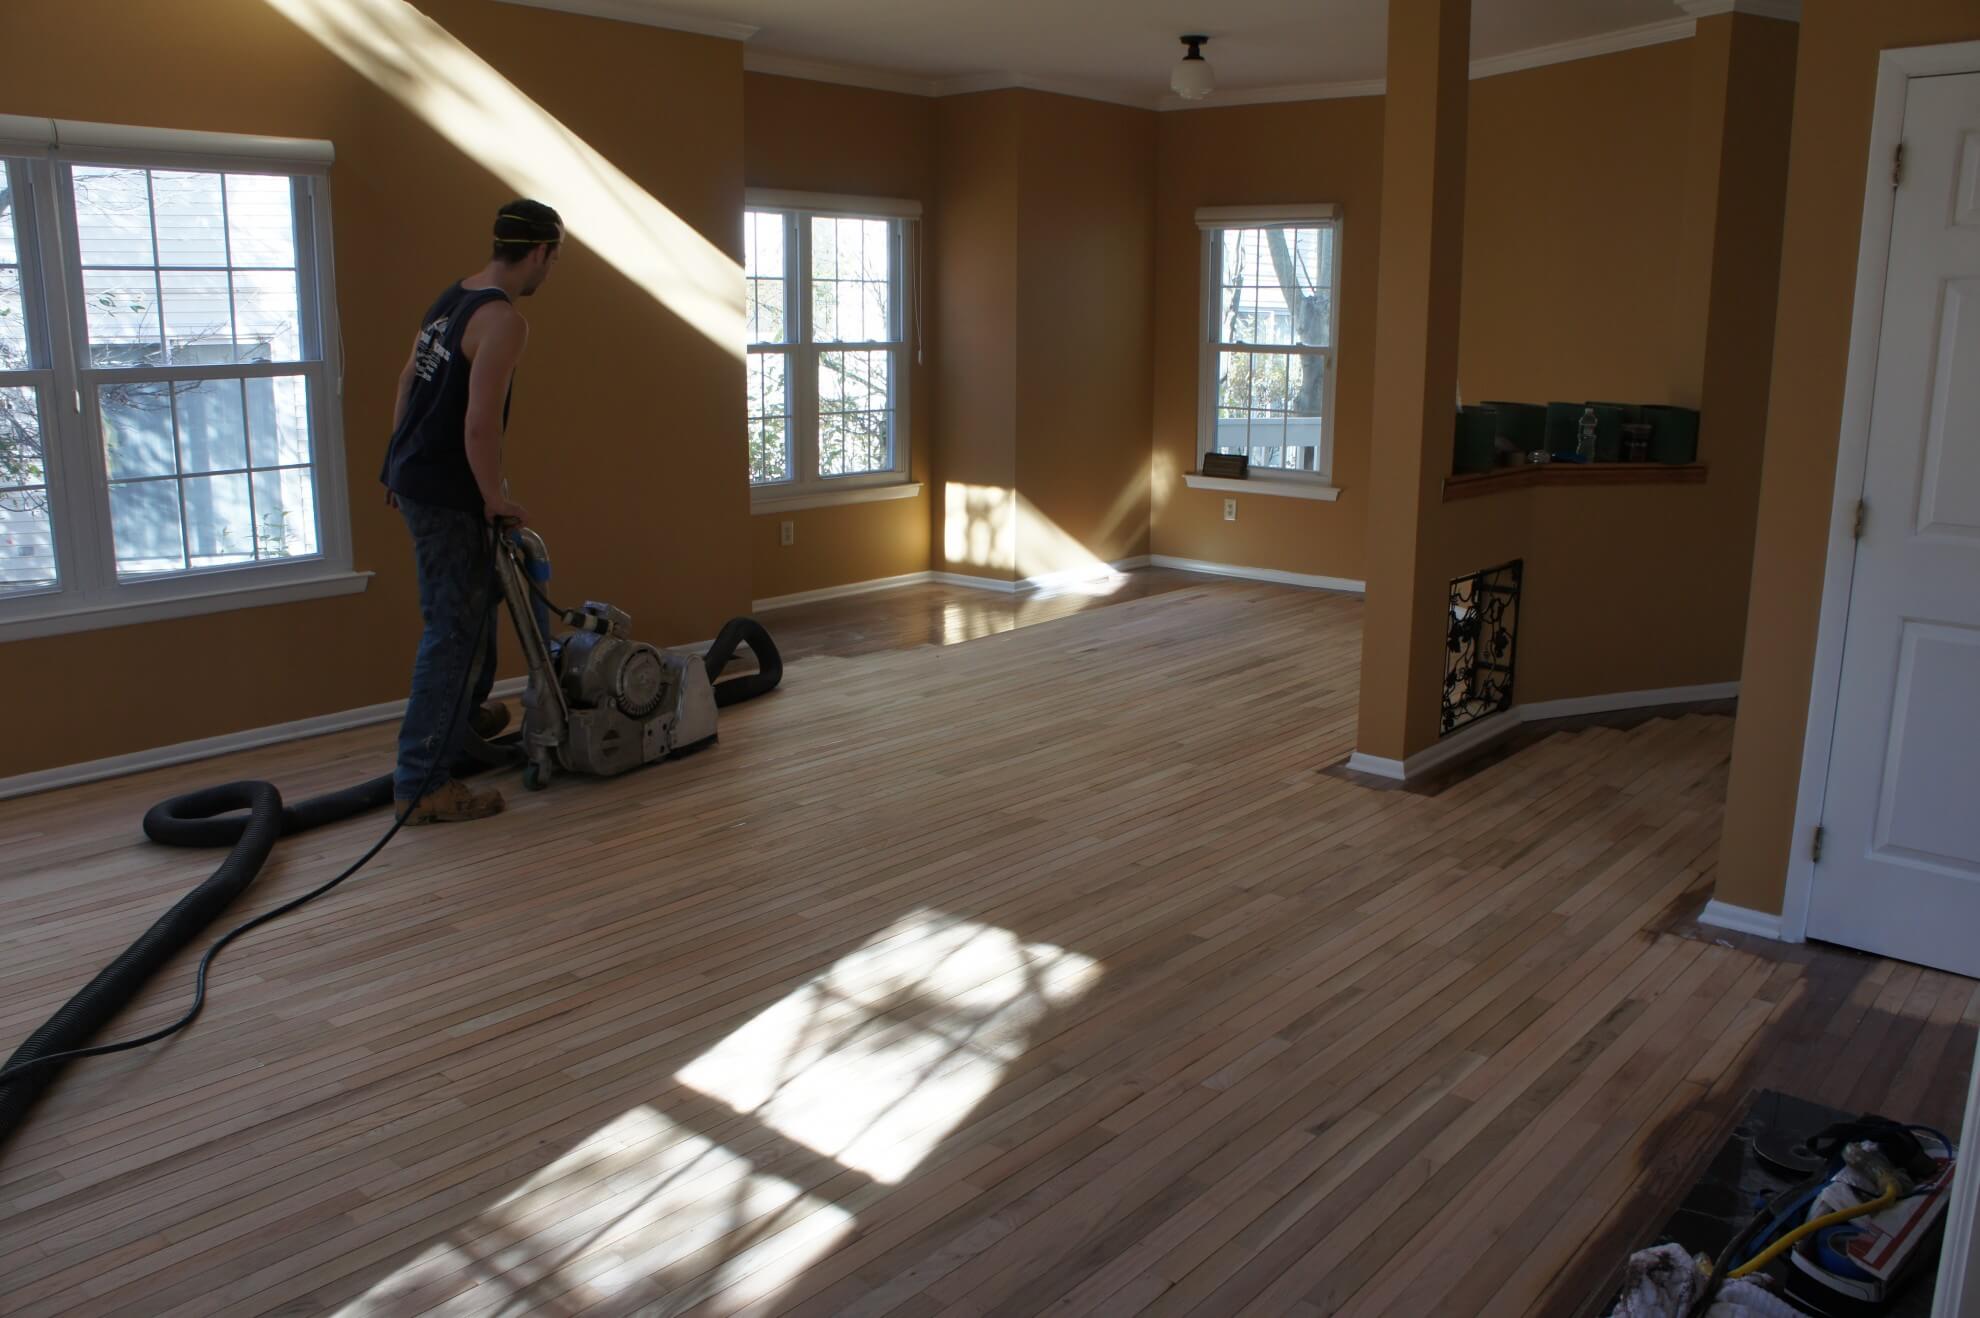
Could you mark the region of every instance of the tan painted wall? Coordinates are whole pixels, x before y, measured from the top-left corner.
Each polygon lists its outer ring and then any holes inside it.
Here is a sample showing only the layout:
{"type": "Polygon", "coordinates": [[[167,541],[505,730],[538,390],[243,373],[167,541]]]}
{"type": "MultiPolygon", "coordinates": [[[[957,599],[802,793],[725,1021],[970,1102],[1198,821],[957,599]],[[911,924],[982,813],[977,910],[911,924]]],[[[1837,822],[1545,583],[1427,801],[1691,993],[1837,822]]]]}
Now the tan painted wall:
{"type": "MultiPolygon", "coordinates": [[[[1738,677],[1768,379],[1793,62],[1794,26],[1731,15],[1701,22],[1699,38],[1471,82],[1459,378],[1466,401],[1611,397],[1696,404],[1709,393],[1700,454],[1713,468],[1706,486],[1536,491],[1445,507],[1427,550],[1444,577],[1519,554],[1527,557],[1529,609],[1522,628],[1520,695],[1526,701],[1727,681],[1738,677]],[[1644,640],[1647,618],[1668,619],[1654,644],[1644,640]]],[[[1382,97],[1166,114],[1160,117],[1154,365],[1154,552],[1355,579],[1368,578],[1368,470],[1383,103],[1382,97]],[[1201,275],[1193,211],[1200,205],[1333,199],[1344,206],[1342,338],[1335,408],[1337,504],[1242,496],[1238,522],[1221,522],[1221,494],[1184,488],[1179,473],[1194,468],[1201,275]]]]}
{"type": "Polygon", "coordinates": [[[1682,41],[1476,80],[1471,83],[1460,373],[1464,401],[1615,398],[1648,402],[1668,402],[1672,338],[1701,339],[1697,321],[1676,327],[1670,311],[1685,211],[1690,75],[1696,42],[1682,41]]]}
{"type": "Polygon", "coordinates": [[[1017,461],[1018,490],[1043,525],[1020,529],[1019,566],[1024,577],[1078,568],[1084,553],[1106,562],[1148,554],[1151,319],[1156,113],[1038,92],[1023,94],[1022,194],[1019,209],[1017,461]]]}
{"type": "Polygon", "coordinates": [[[932,322],[944,350],[936,360],[936,440],[931,470],[937,486],[930,507],[932,545],[939,569],[1013,579],[1014,564],[988,564],[948,558],[944,535],[945,487],[950,483],[1009,490],[1016,484],[1018,273],[1018,239],[1023,93],[1005,91],[949,98],[937,102],[938,145],[937,206],[945,221],[931,234],[936,283],[944,290],[932,322]]]}
{"type": "MultiPolygon", "coordinates": [[[[1768,388],[1796,34],[1793,24],[1730,14],[1701,21],[1697,39],[1474,82],[1473,133],[1469,163],[1462,379],[1466,400],[1600,397],[1704,405],[1699,457],[1711,467],[1706,485],[1538,490],[1529,495],[1525,608],[1520,629],[1519,699],[1528,701],[1728,682],[1739,674],[1768,388]],[[1585,318],[1576,305],[1584,290],[1593,302],[1585,318]]],[[[1494,562],[1502,538],[1473,548],[1452,531],[1450,574],[1494,562]]]]}
{"type": "Polygon", "coordinates": [[[1774,390],[1761,486],[1741,698],[1716,896],[1731,904],[1774,913],[1781,909],[1807,714],[1833,491],[1878,56],[1884,48],[1980,39],[1980,11],[1971,0],[1909,0],[1903,4],[1862,4],[1854,0],[1810,0],[1803,8],[1773,372],[1774,390]]]}
{"type": "MultiPolygon", "coordinates": [[[[934,228],[936,102],[927,98],[754,73],[745,75],[743,139],[746,183],[753,187],[905,198],[922,202],[925,216],[912,230],[914,242],[925,245],[934,228]]],[[[753,516],[750,529],[753,596],[759,599],[922,571],[930,567],[930,469],[936,410],[934,335],[927,333],[925,362],[909,367],[910,475],[925,486],[917,498],[753,516]],[[779,522],[794,522],[795,545],[780,545],[779,522]]],[[[922,261],[920,307],[931,328],[937,291],[932,261],[922,261]]]]}
{"type": "Polygon", "coordinates": [[[1368,454],[1381,190],[1382,98],[1374,97],[1164,113],[1159,116],[1154,276],[1152,553],[1360,580],[1365,577],[1368,454]],[[1337,357],[1334,479],[1346,492],[1332,504],[1265,496],[1239,496],[1238,520],[1223,522],[1221,492],[1188,489],[1180,477],[1197,467],[1197,400],[1201,322],[1201,236],[1193,217],[1201,206],[1330,202],[1342,207],[1340,346],[1337,357]]]}
{"type": "Polygon", "coordinates": [[[1375,344],[1368,575],[1356,748],[1369,756],[1400,761],[1435,740],[1448,618],[1437,540],[1444,523],[1440,499],[1458,374],[1468,130],[1470,0],[1390,0],[1382,194],[1382,253],[1377,285],[1381,305],[1375,344]]]}
{"type": "MultiPolygon", "coordinates": [[[[339,301],[346,352],[345,432],[356,567],[378,573],[365,594],[0,645],[0,680],[9,691],[47,691],[51,699],[15,703],[0,758],[1,776],[401,698],[418,630],[409,550],[402,524],[381,504],[375,479],[389,429],[392,389],[421,309],[447,283],[479,266],[492,213],[510,191],[258,0],[205,0],[198,6],[129,4],[119,0],[11,0],[5,13],[8,48],[35,53],[8,71],[8,113],[332,139],[339,154],[331,176],[339,301]]],[[[642,636],[668,643],[704,638],[750,600],[746,481],[741,363],[694,333],[576,242],[551,283],[527,307],[533,338],[517,383],[508,462],[512,483],[552,546],[563,593],[615,600],[632,613],[642,636]]],[[[422,0],[422,7],[701,232],[739,257],[743,79],[739,44],[477,0],[422,0]]]]}

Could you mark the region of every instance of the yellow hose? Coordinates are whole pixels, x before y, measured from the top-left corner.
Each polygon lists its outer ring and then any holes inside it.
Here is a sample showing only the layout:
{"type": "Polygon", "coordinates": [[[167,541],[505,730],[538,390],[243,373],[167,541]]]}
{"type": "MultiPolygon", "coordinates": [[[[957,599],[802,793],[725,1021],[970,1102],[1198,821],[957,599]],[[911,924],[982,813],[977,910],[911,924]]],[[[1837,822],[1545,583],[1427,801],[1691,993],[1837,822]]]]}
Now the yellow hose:
{"type": "Polygon", "coordinates": [[[1820,1230],[1863,1216],[1878,1212],[1897,1202],[1901,1189],[1895,1180],[1884,1180],[1882,1193],[1878,1198],[1850,1208],[1839,1210],[1810,1221],[1778,1239],[1761,1253],[1727,1275],[1729,1279],[1741,1278],[1762,1268],[1800,1241],[1820,1230]]]}

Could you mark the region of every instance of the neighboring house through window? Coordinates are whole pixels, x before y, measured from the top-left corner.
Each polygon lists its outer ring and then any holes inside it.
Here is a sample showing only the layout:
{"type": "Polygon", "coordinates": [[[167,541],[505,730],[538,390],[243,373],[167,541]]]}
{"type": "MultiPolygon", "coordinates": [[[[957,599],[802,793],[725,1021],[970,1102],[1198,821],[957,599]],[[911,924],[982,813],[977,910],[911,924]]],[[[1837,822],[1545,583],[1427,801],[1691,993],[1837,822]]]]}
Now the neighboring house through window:
{"type": "Polygon", "coordinates": [[[323,144],[167,134],[17,119],[0,121],[0,637],[115,621],[196,611],[184,602],[244,591],[289,598],[352,588],[337,412],[323,144]],[[83,145],[121,132],[162,146],[83,145]],[[31,154],[15,147],[38,126],[53,143],[31,154]],[[312,155],[316,159],[282,160],[278,147],[312,155]]]}
{"type": "Polygon", "coordinates": [[[1334,364],[1338,321],[1339,220],[1333,206],[1205,208],[1196,216],[1203,235],[1203,336],[1198,451],[1248,455],[1252,475],[1323,483],[1332,476],[1334,364]]]}
{"type": "Polygon", "coordinates": [[[909,202],[751,191],[744,221],[748,353],[747,358],[749,480],[756,505],[846,493],[851,497],[873,496],[883,486],[902,487],[908,478],[907,223],[919,210],[909,202]]]}

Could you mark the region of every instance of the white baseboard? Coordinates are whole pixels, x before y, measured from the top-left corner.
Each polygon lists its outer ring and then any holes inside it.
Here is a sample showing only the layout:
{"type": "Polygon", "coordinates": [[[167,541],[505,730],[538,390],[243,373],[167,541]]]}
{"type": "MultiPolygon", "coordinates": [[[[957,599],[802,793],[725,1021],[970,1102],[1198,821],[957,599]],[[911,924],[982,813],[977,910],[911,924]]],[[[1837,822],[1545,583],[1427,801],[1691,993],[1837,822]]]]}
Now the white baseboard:
{"type": "Polygon", "coordinates": [[[1582,716],[1631,709],[1714,701],[1735,698],[1739,692],[1739,681],[1679,687],[1610,693],[1530,703],[1519,707],[1523,721],[1582,716]]]}
{"type": "Polygon", "coordinates": [[[1149,563],[1157,567],[1303,587],[1360,594],[1365,594],[1365,581],[1205,561],[1152,553],[1148,558],[1149,563]]]}
{"type": "MultiPolygon", "coordinates": [[[[1610,693],[1517,705],[1503,712],[1481,720],[1402,761],[1354,751],[1344,766],[1349,769],[1401,782],[1411,781],[1438,767],[1509,733],[1522,724],[1558,718],[1736,698],[1739,692],[1739,681],[1722,683],[1610,693]]],[[[1775,930],[1767,936],[1780,937],[1778,917],[1775,930]]]]}
{"type": "MultiPolygon", "coordinates": [[[[408,701],[402,699],[353,709],[19,775],[0,779],[0,800],[216,757],[225,754],[401,719],[408,701]]],[[[495,698],[507,699],[520,694],[527,683],[524,676],[498,681],[491,690],[495,698]]]]}
{"type": "Polygon", "coordinates": [[[1520,724],[1520,711],[1515,708],[1480,720],[1403,760],[1374,756],[1358,751],[1352,753],[1346,765],[1349,769],[1401,782],[1416,779],[1441,766],[1504,736],[1520,724]]]}
{"type": "Polygon", "coordinates": [[[928,575],[929,582],[1003,593],[1015,593],[1020,587],[1019,581],[996,578],[987,578],[945,571],[931,571],[928,575]]]}
{"type": "Polygon", "coordinates": [[[825,601],[931,582],[936,574],[923,570],[890,577],[874,579],[762,599],[754,600],[751,607],[752,612],[825,601]]]}
{"type": "Polygon", "coordinates": [[[1150,566],[1150,556],[1140,555],[1103,564],[1064,570],[1024,578],[1015,583],[1019,590],[1060,588],[1098,580],[1105,580],[1129,571],[1150,566]]]}
{"type": "Polygon", "coordinates": [[[1350,770],[1400,782],[1406,779],[1406,764],[1401,760],[1370,755],[1359,751],[1353,751],[1345,765],[1350,770]]]}
{"type": "Polygon", "coordinates": [[[1698,917],[1700,923],[1780,941],[1785,939],[1781,916],[1725,903],[1714,899],[1708,901],[1698,917]]]}

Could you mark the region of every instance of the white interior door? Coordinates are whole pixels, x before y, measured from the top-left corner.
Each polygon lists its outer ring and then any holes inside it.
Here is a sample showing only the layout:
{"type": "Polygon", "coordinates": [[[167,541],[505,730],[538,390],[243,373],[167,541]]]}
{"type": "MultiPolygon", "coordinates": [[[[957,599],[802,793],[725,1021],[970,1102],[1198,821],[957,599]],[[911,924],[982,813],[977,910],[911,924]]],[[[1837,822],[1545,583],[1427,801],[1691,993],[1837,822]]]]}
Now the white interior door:
{"type": "Polygon", "coordinates": [[[1903,127],[1903,177],[1895,201],[1865,482],[1863,532],[1857,544],[1838,707],[1823,813],[1823,852],[1816,866],[1808,923],[1809,936],[1972,975],[1980,973],[1980,73],[1911,78],[1908,84],[1903,127]]]}

